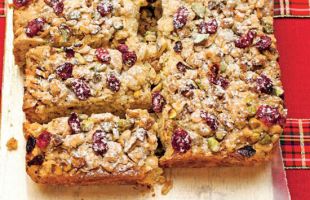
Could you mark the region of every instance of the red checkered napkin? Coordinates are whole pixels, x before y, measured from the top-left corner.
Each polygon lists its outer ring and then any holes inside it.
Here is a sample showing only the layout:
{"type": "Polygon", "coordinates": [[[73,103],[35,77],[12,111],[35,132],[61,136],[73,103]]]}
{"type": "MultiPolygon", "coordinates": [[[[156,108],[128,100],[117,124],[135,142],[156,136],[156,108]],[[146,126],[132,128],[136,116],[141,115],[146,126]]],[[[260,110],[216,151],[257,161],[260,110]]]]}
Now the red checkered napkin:
{"type": "Polygon", "coordinates": [[[286,125],[284,132],[281,137],[280,140],[282,151],[284,165],[286,169],[310,169],[310,119],[288,119],[286,125]]]}
{"type": "Polygon", "coordinates": [[[310,0],[274,0],[274,13],[275,17],[310,17],[310,0]]]}

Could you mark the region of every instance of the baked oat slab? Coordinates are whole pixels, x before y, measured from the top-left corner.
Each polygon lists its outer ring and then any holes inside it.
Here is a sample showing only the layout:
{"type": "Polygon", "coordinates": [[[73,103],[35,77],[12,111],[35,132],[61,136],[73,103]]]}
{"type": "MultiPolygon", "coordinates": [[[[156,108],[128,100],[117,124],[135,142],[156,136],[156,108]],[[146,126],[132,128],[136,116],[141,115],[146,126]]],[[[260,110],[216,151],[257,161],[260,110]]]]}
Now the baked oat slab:
{"type": "Polygon", "coordinates": [[[201,166],[246,165],[251,165],[269,160],[282,132],[287,110],[283,107],[283,91],[280,79],[280,70],[277,62],[278,56],[275,38],[273,34],[272,3],[263,0],[245,1],[200,0],[200,1],[163,0],[163,16],[158,23],[158,33],[160,37],[164,37],[169,45],[169,51],[161,57],[159,63],[162,67],[161,74],[162,81],[155,90],[152,97],[153,110],[158,113],[160,121],[159,136],[165,150],[165,155],[159,160],[162,167],[180,167],[184,166],[197,167],[201,166]]]}
{"type": "Polygon", "coordinates": [[[85,113],[89,114],[107,112],[122,114],[129,108],[143,108],[148,109],[151,104],[151,85],[156,83],[156,73],[149,63],[145,62],[129,47],[125,44],[121,44],[115,49],[99,48],[93,49],[88,46],[75,47],[69,48],[55,48],[47,46],[42,46],[31,49],[27,54],[27,63],[25,69],[25,89],[24,104],[23,108],[26,114],[27,119],[33,122],[47,122],[56,117],[66,116],[72,112],[85,113]]]}
{"type": "Polygon", "coordinates": [[[134,183],[150,185],[154,183],[160,176],[162,171],[158,166],[158,159],[154,154],[157,145],[156,128],[156,124],[153,118],[144,110],[127,110],[126,118],[122,119],[109,113],[88,115],[72,113],[69,117],[58,118],[54,119],[46,124],[32,123],[26,122],[24,125],[25,137],[27,140],[26,153],[26,165],[27,172],[35,182],[48,184],[83,185],[101,183],[134,183]]]}
{"type": "Polygon", "coordinates": [[[105,45],[110,45],[111,41],[123,40],[129,37],[137,35],[138,25],[139,7],[142,2],[129,0],[87,0],[83,1],[79,0],[23,0],[21,1],[14,1],[14,34],[15,38],[14,43],[14,52],[16,63],[21,66],[25,64],[25,55],[30,48],[43,45],[49,45],[58,47],[69,46],[77,43],[89,45],[95,48],[105,45]]]}

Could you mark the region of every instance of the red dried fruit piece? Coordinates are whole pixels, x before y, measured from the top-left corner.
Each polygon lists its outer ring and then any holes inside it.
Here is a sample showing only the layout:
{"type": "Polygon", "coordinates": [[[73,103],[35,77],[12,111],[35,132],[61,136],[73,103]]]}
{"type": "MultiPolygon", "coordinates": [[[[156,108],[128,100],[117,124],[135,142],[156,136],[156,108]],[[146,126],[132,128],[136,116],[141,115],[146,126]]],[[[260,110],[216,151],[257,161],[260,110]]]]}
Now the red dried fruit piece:
{"type": "Polygon", "coordinates": [[[137,61],[137,57],[135,52],[124,52],[126,53],[122,53],[122,56],[123,64],[127,65],[128,67],[132,67],[136,62],[137,61]]]}
{"type": "Polygon", "coordinates": [[[64,9],[64,5],[63,0],[44,0],[47,5],[53,8],[54,11],[56,15],[58,15],[62,14],[62,13],[64,9]]]}
{"type": "Polygon", "coordinates": [[[272,80],[265,75],[262,74],[261,76],[256,79],[256,87],[257,91],[259,91],[263,93],[270,94],[273,92],[273,84],[272,80]]]}
{"type": "Polygon", "coordinates": [[[103,48],[99,48],[97,49],[96,49],[95,53],[98,60],[102,62],[107,64],[110,63],[111,59],[110,55],[107,49],[103,48]]]}
{"type": "Polygon", "coordinates": [[[198,32],[202,34],[208,34],[206,33],[213,34],[217,32],[218,24],[216,20],[214,19],[213,19],[208,22],[203,21],[203,22],[200,23],[198,28],[198,32]]]}
{"type": "Polygon", "coordinates": [[[213,131],[215,131],[218,127],[218,123],[217,119],[214,115],[207,113],[209,112],[201,111],[200,116],[211,129],[213,131]]]}
{"type": "Polygon", "coordinates": [[[36,156],[31,160],[27,162],[28,167],[29,166],[36,165],[42,165],[44,161],[44,155],[38,155],[36,156]]]}
{"type": "Polygon", "coordinates": [[[122,53],[128,52],[129,50],[128,46],[125,44],[119,44],[117,48],[117,49],[122,53]]]}
{"type": "Polygon", "coordinates": [[[176,53],[180,53],[182,51],[183,47],[182,46],[182,42],[181,41],[177,41],[176,43],[175,41],[175,44],[173,48],[176,53]]]}
{"type": "Polygon", "coordinates": [[[176,66],[179,71],[183,73],[185,73],[187,69],[188,68],[190,68],[181,62],[178,62],[176,66]]]}
{"type": "Polygon", "coordinates": [[[194,94],[193,89],[197,89],[196,88],[193,84],[187,84],[184,89],[183,87],[181,90],[181,94],[185,97],[189,98],[193,96],[194,94]]]}
{"type": "Polygon", "coordinates": [[[71,113],[70,117],[68,119],[68,123],[71,129],[73,134],[77,133],[81,131],[80,120],[78,117],[77,113],[71,113]]]}
{"type": "Polygon", "coordinates": [[[175,29],[180,29],[184,27],[187,21],[187,20],[189,13],[188,9],[187,8],[182,6],[183,7],[178,8],[177,12],[174,14],[173,19],[173,24],[175,29]]]}
{"type": "Polygon", "coordinates": [[[267,126],[271,126],[275,124],[278,124],[282,126],[284,125],[286,120],[285,117],[281,115],[278,109],[279,108],[268,106],[270,105],[261,105],[258,109],[256,113],[257,118],[264,122],[267,126]]]}
{"type": "Polygon", "coordinates": [[[238,153],[243,156],[249,158],[255,155],[256,151],[252,146],[246,145],[248,146],[245,146],[237,150],[237,154],[238,153]]]}
{"type": "Polygon", "coordinates": [[[101,2],[97,7],[97,11],[101,14],[100,15],[103,17],[111,13],[113,9],[113,5],[109,2],[103,1],[105,2],[101,2]]]}
{"type": "Polygon", "coordinates": [[[188,133],[184,130],[180,128],[177,128],[174,132],[172,136],[172,139],[171,143],[174,150],[180,153],[184,153],[191,149],[191,139],[188,133]]]}
{"type": "Polygon", "coordinates": [[[51,140],[51,133],[47,132],[49,131],[44,131],[37,137],[36,142],[37,146],[41,149],[42,149],[46,148],[49,144],[51,140]]]}
{"type": "Polygon", "coordinates": [[[72,87],[73,91],[80,100],[84,100],[88,99],[91,95],[90,89],[87,83],[84,79],[75,79],[72,83],[72,87]]]}
{"type": "Polygon", "coordinates": [[[261,51],[268,50],[270,48],[272,41],[271,43],[271,38],[268,36],[265,35],[260,37],[258,42],[256,43],[256,47],[261,51]]]}
{"type": "Polygon", "coordinates": [[[17,8],[19,8],[25,6],[29,3],[29,0],[13,0],[13,5],[17,8]]]}
{"type": "Polygon", "coordinates": [[[217,76],[211,75],[210,78],[210,82],[216,85],[218,85],[222,87],[223,89],[227,89],[228,85],[229,85],[229,81],[225,78],[219,75],[217,76]]]}
{"type": "Polygon", "coordinates": [[[161,92],[156,92],[152,94],[152,110],[156,113],[161,113],[165,104],[166,104],[166,102],[164,98],[160,93],[161,92]]]}
{"type": "Polygon", "coordinates": [[[92,137],[92,143],[93,141],[92,147],[93,151],[98,155],[99,155],[103,156],[108,150],[107,140],[106,137],[106,133],[104,131],[100,130],[96,130],[92,137]]]}
{"type": "Polygon", "coordinates": [[[37,36],[40,31],[42,31],[45,23],[46,22],[45,19],[41,18],[37,18],[35,19],[34,19],[29,22],[28,23],[26,27],[25,32],[28,37],[32,37],[37,36]]]}
{"type": "Polygon", "coordinates": [[[69,63],[65,63],[61,65],[56,68],[56,74],[63,80],[65,80],[72,77],[73,65],[74,64],[69,63]]]}
{"type": "Polygon", "coordinates": [[[66,53],[66,57],[69,58],[71,58],[75,56],[75,50],[74,52],[73,48],[68,47],[64,47],[64,52],[66,53]]]}
{"type": "Polygon", "coordinates": [[[108,88],[114,92],[116,92],[120,90],[121,83],[120,82],[115,75],[111,74],[109,76],[108,74],[107,80],[107,84],[108,88]]]}
{"type": "Polygon", "coordinates": [[[252,44],[254,39],[256,35],[256,32],[252,30],[249,30],[248,33],[242,36],[235,41],[235,46],[239,48],[244,48],[248,47],[252,44]]]}
{"type": "Polygon", "coordinates": [[[210,67],[210,71],[212,75],[217,76],[219,73],[219,66],[215,64],[210,67]]]}
{"type": "Polygon", "coordinates": [[[26,151],[27,153],[31,153],[33,149],[34,149],[36,144],[36,140],[33,136],[29,136],[27,140],[26,147],[26,151]]]}

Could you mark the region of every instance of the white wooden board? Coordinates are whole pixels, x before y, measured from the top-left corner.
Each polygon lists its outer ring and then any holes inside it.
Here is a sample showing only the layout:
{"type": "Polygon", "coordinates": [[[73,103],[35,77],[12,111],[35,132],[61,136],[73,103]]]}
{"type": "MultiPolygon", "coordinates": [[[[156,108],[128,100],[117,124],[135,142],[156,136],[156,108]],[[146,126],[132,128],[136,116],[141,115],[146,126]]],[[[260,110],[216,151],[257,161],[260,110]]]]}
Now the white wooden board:
{"type": "Polygon", "coordinates": [[[8,10],[7,15],[7,30],[5,46],[5,56],[2,99],[2,113],[0,142],[0,200],[56,200],[56,199],[69,200],[122,199],[126,200],[149,199],[176,199],[180,200],[184,199],[233,200],[268,200],[275,199],[271,163],[264,166],[248,168],[212,168],[190,169],[170,169],[166,172],[173,180],[173,189],[165,196],[161,195],[159,190],[156,190],[156,196],[152,198],[152,193],[147,193],[139,191],[132,186],[109,186],[105,185],[97,186],[70,187],[54,186],[46,186],[38,185],[31,181],[25,172],[25,162],[24,158],[25,152],[25,142],[23,137],[22,126],[24,115],[22,111],[23,85],[23,76],[21,71],[18,67],[14,65],[12,50],[13,46],[12,15],[12,10],[8,10]],[[18,141],[18,151],[8,152],[6,148],[6,142],[11,137],[15,137],[18,141]]]}

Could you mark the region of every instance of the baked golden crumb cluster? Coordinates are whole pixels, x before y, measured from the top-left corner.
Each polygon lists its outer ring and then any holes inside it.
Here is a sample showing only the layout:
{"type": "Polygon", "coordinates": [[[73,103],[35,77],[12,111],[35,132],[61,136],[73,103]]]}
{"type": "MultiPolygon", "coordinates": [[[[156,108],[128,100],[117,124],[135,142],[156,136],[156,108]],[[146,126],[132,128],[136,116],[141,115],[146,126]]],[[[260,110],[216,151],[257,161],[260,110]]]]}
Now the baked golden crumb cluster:
{"type": "Polygon", "coordinates": [[[64,0],[14,0],[14,51],[16,62],[25,71],[25,90],[23,110],[26,114],[27,121],[24,126],[27,143],[27,173],[36,181],[41,183],[56,184],[130,183],[151,184],[161,179],[162,167],[196,167],[211,166],[252,165],[269,160],[283,130],[287,113],[283,102],[284,93],[281,82],[275,38],[273,34],[273,6],[270,1],[258,0],[137,0],[96,0],[92,1],[64,0]]]}

